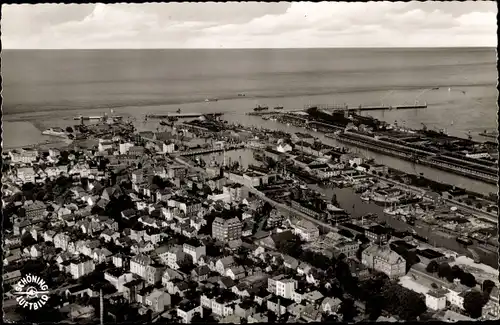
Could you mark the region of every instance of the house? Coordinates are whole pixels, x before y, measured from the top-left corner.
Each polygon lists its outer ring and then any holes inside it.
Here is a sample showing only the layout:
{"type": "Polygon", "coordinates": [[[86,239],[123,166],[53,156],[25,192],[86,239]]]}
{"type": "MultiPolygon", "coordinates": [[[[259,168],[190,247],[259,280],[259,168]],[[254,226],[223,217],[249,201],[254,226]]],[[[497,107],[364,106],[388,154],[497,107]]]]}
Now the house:
{"type": "Polygon", "coordinates": [[[233,281],[238,280],[245,277],[245,268],[244,270],[243,266],[233,266],[226,270],[226,276],[230,277],[233,281]]]}
{"type": "Polygon", "coordinates": [[[152,293],[147,296],[145,300],[145,304],[151,308],[155,313],[162,313],[165,309],[165,307],[170,305],[171,303],[171,298],[169,294],[163,291],[155,289],[152,293]]]}
{"type": "Polygon", "coordinates": [[[319,237],[319,230],[313,223],[309,221],[304,219],[299,219],[296,223],[292,223],[291,227],[292,226],[294,234],[298,235],[302,240],[307,241],[314,241],[318,239],[319,237]]]}
{"type": "Polygon", "coordinates": [[[294,293],[297,288],[297,281],[290,278],[286,278],[284,274],[282,274],[268,279],[268,285],[267,290],[275,295],[288,299],[292,299],[294,293]]]}
{"type": "Polygon", "coordinates": [[[310,264],[303,262],[301,262],[299,266],[297,268],[297,274],[302,275],[307,275],[312,270],[312,266],[310,264]]]}
{"type": "Polygon", "coordinates": [[[140,279],[135,279],[129,282],[128,282],[123,285],[123,296],[129,303],[133,303],[136,302],[137,298],[137,293],[144,288],[144,284],[145,284],[144,280],[140,279]]]}
{"type": "Polygon", "coordinates": [[[227,256],[229,257],[225,257],[218,260],[215,265],[215,271],[222,275],[226,274],[226,271],[235,264],[234,258],[231,256],[227,256]]]}
{"type": "Polygon", "coordinates": [[[155,263],[151,264],[146,266],[146,276],[145,278],[149,285],[154,285],[162,281],[162,277],[165,271],[166,267],[162,265],[155,263]]]}
{"type": "Polygon", "coordinates": [[[210,269],[205,265],[201,265],[203,266],[199,266],[191,271],[191,277],[193,281],[202,282],[202,281],[206,281],[210,272],[210,269]]]}
{"type": "Polygon", "coordinates": [[[446,295],[448,301],[453,305],[457,307],[462,310],[464,309],[464,298],[466,293],[472,289],[470,289],[460,284],[456,284],[448,288],[448,292],[446,295]]]}
{"type": "Polygon", "coordinates": [[[284,315],[286,312],[289,306],[290,306],[295,303],[292,300],[283,298],[278,298],[277,296],[273,296],[267,300],[267,308],[268,310],[273,312],[277,315],[284,315]]]}
{"type": "Polygon", "coordinates": [[[70,271],[70,273],[74,279],[77,279],[85,275],[94,271],[95,267],[94,262],[90,257],[82,255],[78,256],[78,257],[71,260],[69,265],[70,271]]]}
{"type": "Polygon", "coordinates": [[[313,304],[307,304],[302,313],[302,317],[305,321],[310,322],[320,322],[322,316],[320,308],[319,308],[313,304]]]}
{"type": "Polygon", "coordinates": [[[321,310],[323,313],[332,314],[336,314],[338,311],[342,302],[340,299],[336,298],[327,297],[322,301],[321,306],[321,310]]]}
{"type": "Polygon", "coordinates": [[[437,311],[444,309],[446,306],[446,293],[448,293],[444,290],[432,290],[424,294],[426,299],[425,298],[426,305],[429,309],[437,311]]]}
{"type": "Polygon", "coordinates": [[[391,278],[398,278],[406,274],[406,262],[404,258],[395,252],[391,250],[391,248],[387,246],[372,245],[364,250],[362,253],[362,263],[366,266],[372,269],[382,272],[386,274],[391,278]]]}
{"type": "Polygon", "coordinates": [[[203,317],[203,309],[199,302],[200,301],[187,300],[183,300],[177,308],[177,316],[180,317],[183,323],[191,323],[191,320],[196,313],[197,313],[201,316],[199,317],[203,317]]]}
{"type": "Polygon", "coordinates": [[[198,241],[194,240],[189,240],[188,242],[183,244],[183,252],[192,256],[192,259],[195,264],[197,263],[199,258],[204,255],[206,255],[206,249],[205,245],[204,245],[198,241]]]}
{"type": "Polygon", "coordinates": [[[151,263],[152,265],[152,261],[150,257],[142,254],[140,254],[131,259],[130,264],[130,272],[134,274],[136,274],[142,278],[145,279],[147,278],[147,268],[151,263]]]}
{"type": "Polygon", "coordinates": [[[104,279],[106,280],[110,283],[116,288],[118,292],[123,292],[124,288],[124,284],[129,282],[133,280],[133,275],[134,274],[125,272],[122,268],[113,268],[115,269],[110,269],[105,271],[104,275],[104,279]]]}

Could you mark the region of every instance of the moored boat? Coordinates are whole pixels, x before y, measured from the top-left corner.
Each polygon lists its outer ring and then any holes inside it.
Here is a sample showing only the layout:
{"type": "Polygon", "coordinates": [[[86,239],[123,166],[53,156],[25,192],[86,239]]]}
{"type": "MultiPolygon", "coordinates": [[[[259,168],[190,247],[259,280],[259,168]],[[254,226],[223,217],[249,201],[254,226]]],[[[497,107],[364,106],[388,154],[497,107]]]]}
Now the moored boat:
{"type": "Polygon", "coordinates": [[[460,243],[464,245],[472,245],[473,243],[473,241],[469,238],[465,236],[458,236],[457,238],[456,236],[456,240],[459,244],[460,243]]]}
{"type": "Polygon", "coordinates": [[[258,106],[253,109],[253,110],[257,112],[260,111],[268,110],[270,108],[267,106],[262,106],[258,105],[258,106]]]}

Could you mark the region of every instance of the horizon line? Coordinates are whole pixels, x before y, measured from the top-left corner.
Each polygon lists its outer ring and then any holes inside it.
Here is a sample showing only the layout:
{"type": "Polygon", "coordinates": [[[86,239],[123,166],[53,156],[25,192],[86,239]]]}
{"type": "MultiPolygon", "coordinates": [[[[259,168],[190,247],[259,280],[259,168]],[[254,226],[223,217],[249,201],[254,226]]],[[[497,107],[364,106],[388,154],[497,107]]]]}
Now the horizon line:
{"type": "Polygon", "coordinates": [[[88,48],[3,48],[2,51],[17,50],[287,50],[291,49],[295,50],[302,49],[444,49],[473,48],[498,48],[498,45],[494,46],[396,46],[398,47],[390,46],[366,46],[324,47],[209,47],[191,48],[187,47],[181,48],[154,47],[140,48],[88,48]]]}

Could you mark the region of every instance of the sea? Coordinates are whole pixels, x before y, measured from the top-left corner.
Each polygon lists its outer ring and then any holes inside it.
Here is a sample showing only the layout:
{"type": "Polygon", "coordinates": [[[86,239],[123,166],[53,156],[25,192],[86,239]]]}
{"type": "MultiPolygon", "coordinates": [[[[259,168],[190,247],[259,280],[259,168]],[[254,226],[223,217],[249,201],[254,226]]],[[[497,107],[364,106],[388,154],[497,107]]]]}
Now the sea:
{"type": "MultiPolygon", "coordinates": [[[[172,112],[224,112],[224,119],[248,125],[278,127],[271,122],[245,115],[258,105],[282,106],[286,109],[302,109],[308,105],[323,105],[346,104],[350,106],[369,105],[393,105],[427,103],[428,108],[411,110],[369,111],[362,114],[412,128],[420,128],[425,125],[428,129],[443,130],[452,135],[485,141],[491,139],[480,136],[480,132],[497,130],[497,91],[496,48],[415,48],[337,49],[235,49],[163,50],[159,49],[137,50],[3,50],[1,56],[3,85],[3,146],[7,149],[55,140],[40,133],[45,129],[56,126],[63,127],[75,124],[73,117],[79,115],[97,115],[111,113],[142,122],[146,114],[172,112]]],[[[138,124],[139,129],[157,129],[158,120],[138,124]]],[[[466,178],[457,184],[467,184],[466,178]]]]}

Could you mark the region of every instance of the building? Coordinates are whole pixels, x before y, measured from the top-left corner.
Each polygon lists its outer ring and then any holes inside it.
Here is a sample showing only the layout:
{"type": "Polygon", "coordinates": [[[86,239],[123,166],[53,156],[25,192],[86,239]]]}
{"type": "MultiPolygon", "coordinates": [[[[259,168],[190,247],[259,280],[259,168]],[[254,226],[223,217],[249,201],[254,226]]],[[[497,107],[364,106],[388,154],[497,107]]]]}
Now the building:
{"type": "Polygon", "coordinates": [[[456,284],[449,288],[448,287],[448,292],[446,295],[448,301],[453,305],[457,307],[462,310],[464,309],[464,300],[465,294],[471,290],[471,289],[459,284],[456,284]]]}
{"type": "Polygon", "coordinates": [[[170,141],[165,141],[162,146],[163,152],[169,154],[175,152],[175,145],[174,143],[170,141]]]}
{"type": "Polygon", "coordinates": [[[32,167],[24,167],[26,168],[21,168],[17,169],[17,177],[24,183],[29,183],[27,182],[35,183],[35,180],[36,174],[32,167]]]}
{"type": "Polygon", "coordinates": [[[212,224],[212,237],[217,240],[226,242],[238,239],[240,239],[242,235],[243,223],[236,217],[229,219],[224,220],[223,218],[216,217],[212,224]]]}
{"type": "Polygon", "coordinates": [[[442,290],[431,290],[425,294],[426,300],[425,299],[426,305],[429,309],[431,309],[437,311],[444,309],[446,306],[446,291],[442,290]]]}
{"type": "Polygon", "coordinates": [[[113,149],[113,141],[109,140],[101,139],[99,139],[98,151],[101,152],[102,152],[113,149]]]}
{"type": "Polygon", "coordinates": [[[380,245],[387,243],[388,238],[387,233],[387,229],[379,225],[376,225],[369,228],[365,230],[365,236],[373,243],[380,245]]]}
{"type": "Polygon", "coordinates": [[[44,203],[40,201],[35,201],[34,203],[30,205],[25,208],[25,217],[30,220],[40,218],[46,210],[46,207],[44,203]]]}
{"type": "Polygon", "coordinates": [[[434,250],[430,249],[426,249],[422,250],[417,250],[416,252],[420,260],[420,262],[424,264],[424,265],[428,265],[431,261],[435,261],[439,264],[447,260],[447,257],[443,254],[434,250]]]}
{"type": "Polygon", "coordinates": [[[148,266],[152,263],[152,261],[150,257],[145,255],[140,254],[131,259],[130,264],[130,272],[139,276],[144,279],[146,279],[148,274],[147,273],[148,266]]]}
{"type": "Polygon", "coordinates": [[[123,269],[119,268],[114,268],[116,269],[111,269],[106,271],[104,274],[104,278],[109,282],[116,288],[118,292],[123,292],[124,288],[124,284],[129,282],[133,280],[133,274],[131,273],[124,272],[123,269]]]}
{"type": "Polygon", "coordinates": [[[94,271],[95,267],[93,259],[87,256],[81,255],[80,256],[70,261],[69,267],[70,273],[74,279],[77,279],[85,275],[94,271]]]}
{"type": "Polygon", "coordinates": [[[177,316],[180,317],[183,323],[191,323],[191,320],[196,313],[198,313],[202,318],[203,316],[203,309],[199,302],[200,301],[196,302],[191,300],[183,300],[177,309],[177,316]]]}
{"type": "Polygon", "coordinates": [[[189,241],[188,243],[184,243],[183,246],[183,252],[192,256],[194,264],[195,263],[197,263],[199,258],[204,255],[206,255],[206,247],[202,243],[194,241],[189,241]]]}
{"type": "Polygon", "coordinates": [[[406,262],[404,258],[392,250],[387,246],[372,245],[364,250],[362,253],[362,263],[369,268],[382,272],[386,274],[391,278],[398,278],[406,274],[406,262]]]}
{"type": "Polygon", "coordinates": [[[171,298],[169,294],[163,291],[155,289],[152,293],[147,296],[145,300],[145,304],[152,309],[153,312],[157,313],[161,313],[165,310],[165,306],[169,306],[171,303],[171,298]]]}
{"type": "Polygon", "coordinates": [[[288,299],[293,299],[294,293],[297,288],[297,281],[293,279],[287,278],[282,274],[268,279],[268,291],[278,296],[288,299]]]}
{"type": "Polygon", "coordinates": [[[27,164],[35,162],[38,158],[38,151],[36,150],[25,149],[22,149],[18,150],[10,151],[9,153],[12,163],[22,163],[27,164]]]}
{"type": "Polygon", "coordinates": [[[319,229],[313,223],[309,221],[304,219],[301,219],[294,223],[290,223],[293,229],[293,233],[299,236],[302,240],[307,241],[314,241],[318,239],[319,237],[319,229]]]}
{"type": "Polygon", "coordinates": [[[231,203],[232,202],[240,202],[245,199],[248,198],[248,189],[243,186],[243,185],[237,183],[234,183],[226,185],[223,188],[223,194],[229,195],[231,203]]]}

